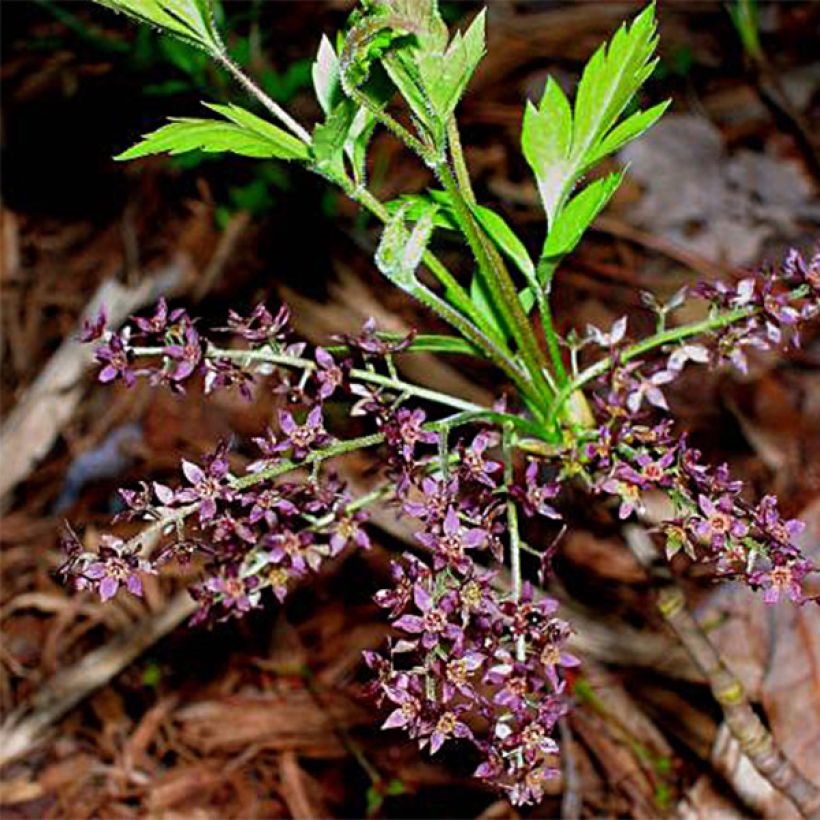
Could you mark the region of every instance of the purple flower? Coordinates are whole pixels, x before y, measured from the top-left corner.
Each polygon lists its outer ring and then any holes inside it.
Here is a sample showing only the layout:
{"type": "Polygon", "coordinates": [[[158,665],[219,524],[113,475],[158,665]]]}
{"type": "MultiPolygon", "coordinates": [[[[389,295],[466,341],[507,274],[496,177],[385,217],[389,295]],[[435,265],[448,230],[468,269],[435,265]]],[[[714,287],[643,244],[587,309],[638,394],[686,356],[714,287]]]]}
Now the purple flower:
{"type": "Polygon", "coordinates": [[[442,701],[447,704],[458,695],[474,701],[477,697],[477,692],[469,680],[481,669],[486,656],[476,651],[468,651],[461,655],[453,658],[445,663],[442,676],[442,701]]]}
{"type": "Polygon", "coordinates": [[[254,607],[258,600],[258,593],[249,585],[248,581],[235,576],[226,574],[213,577],[206,580],[203,587],[226,612],[226,614],[244,614],[254,607]]]}
{"type": "Polygon", "coordinates": [[[264,543],[269,549],[270,560],[275,564],[285,563],[297,573],[301,574],[309,567],[312,571],[317,571],[327,553],[327,549],[315,543],[315,539],[313,533],[306,531],[295,532],[290,530],[286,530],[265,536],[264,543]]]}
{"type": "Polygon", "coordinates": [[[330,436],[326,432],[323,425],[323,414],[321,406],[317,405],[310,410],[303,425],[297,424],[290,412],[283,410],[279,412],[279,422],[281,430],[285,435],[285,439],[274,448],[278,451],[284,451],[291,450],[293,457],[298,459],[303,458],[313,447],[321,445],[330,440],[330,436]]]}
{"type": "Polygon", "coordinates": [[[753,512],[752,517],[755,525],[763,534],[767,541],[775,542],[780,547],[793,547],[796,539],[805,529],[805,523],[797,519],[784,520],[778,510],[776,497],[769,495],[763,497],[757,507],[753,512]]]}
{"type": "Polygon", "coordinates": [[[368,517],[364,510],[348,514],[344,514],[336,520],[332,526],[332,533],[330,541],[331,556],[339,554],[350,542],[363,549],[368,549],[371,545],[370,539],[362,524],[368,517]]]}
{"type": "Polygon", "coordinates": [[[449,508],[455,504],[459,486],[458,478],[454,476],[449,478],[427,476],[422,479],[420,490],[421,500],[409,499],[403,504],[403,508],[408,514],[429,524],[436,524],[442,522],[449,508]]]}
{"type": "Polygon", "coordinates": [[[316,378],[319,384],[318,397],[321,402],[333,395],[337,389],[344,383],[345,377],[345,373],[343,369],[324,348],[317,347],[315,351],[315,358],[318,366],[316,372],[316,378]]]}
{"type": "Polygon", "coordinates": [[[429,444],[434,445],[438,443],[438,434],[432,431],[425,431],[423,427],[426,417],[424,411],[418,408],[413,409],[401,408],[396,412],[394,419],[385,426],[385,434],[387,442],[396,450],[405,461],[409,462],[414,458],[416,446],[420,444],[429,444]]]}
{"type": "Polygon", "coordinates": [[[213,519],[217,512],[217,500],[229,500],[234,496],[227,480],[229,467],[225,454],[226,446],[220,445],[212,456],[208,457],[205,470],[193,462],[182,460],[182,469],[185,477],[192,486],[177,491],[176,499],[185,504],[197,502],[199,506],[199,518],[201,522],[213,519]]]}
{"type": "Polygon", "coordinates": [[[525,475],[525,483],[523,488],[517,485],[512,488],[513,495],[521,502],[524,513],[529,517],[539,515],[553,519],[561,519],[561,514],[548,502],[555,498],[560,492],[560,485],[556,482],[542,484],[538,481],[539,465],[537,461],[531,460],[528,465],[525,475]]]}
{"type": "MultiPolygon", "coordinates": [[[[460,715],[464,713],[468,707],[463,704],[459,704],[443,712],[429,727],[429,735],[430,755],[435,754],[441,747],[446,740],[452,737],[464,739],[473,739],[473,734],[469,727],[460,719],[460,715]]],[[[422,749],[425,745],[428,739],[423,737],[419,744],[422,749]]]]}
{"type": "Polygon", "coordinates": [[[254,309],[249,317],[245,318],[233,310],[229,310],[227,327],[218,329],[235,334],[250,342],[283,341],[289,332],[290,310],[285,304],[281,306],[275,318],[264,305],[260,303],[254,309]]]}
{"type": "Polygon", "coordinates": [[[774,604],[778,602],[781,594],[785,594],[795,603],[802,603],[805,599],[802,587],[803,580],[807,574],[814,571],[813,565],[809,561],[801,560],[788,564],[776,565],[768,570],[754,572],[749,575],[749,582],[764,589],[763,600],[768,604],[774,604]]]}
{"type": "Polygon", "coordinates": [[[101,307],[95,319],[83,318],[82,328],[78,337],[79,341],[86,343],[100,339],[104,334],[106,329],[107,319],[105,308],[101,307]]]}
{"type": "Polygon", "coordinates": [[[95,358],[104,365],[98,376],[100,382],[107,383],[122,378],[127,387],[132,387],[136,380],[136,374],[132,367],[133,355],[121,336],[115,334],[110,337],[107,343],[97,347],[95,351],[95,358]]]}
{"type": "Polygon", "coordinates": [[[497,443],[497,437],[485,431],[478,433],[469,447],[464,447],[460,449],[461,458],[459,464],[459,473],[462,478],[480,483],[492,489],[496,488],[496,482],[492,475],[502,470],[502,464],[496,461],[487,460],[484,455],[487,448],[497,443]]]}
{"type": "Polygon", "coordinates": [[[169,321],[176,322],[186,315],[184,309],[177,309],[169,315],[167,303],[164,298],[160,298],[157,303],[154,314],[151,318],[133,317],[133,321],[141,333],[148,336],[153,335],[160,336],[167,330],[169,321]]]}
{"type": "Polygon", "coordinates": [[[92,582],[103,603],[115,596],[122,583],[131,594],[140,597],[144,594],[140,574],[153,573],[152,565],[136,556],[125,552],[125,544],[121,539],[107,535],[102,537],[99,559],[89,563],[82,573],[82,577],[92,582]]]}
{"type": "Polygon", "coordinates": [[[298,509],[289,499],[285,498],[279,488],[273,487],[268,487],[254,492],[250,492],[243,496],[243,503],[252,507],[248,516],[248,524],[256,524],[262,519],[272,528],[278,524],[279,520],[277,512],[289,517],[298,514],[298,509]]]}
{"type": "Polygon", "coordinates": [[[203,354],[203,344],[200,337],[193,324],[187,323],[185,327],[183,337],[175,344],[167,345],[164,349],[165,354],[176,363],[170,374],[170,378],[175,382],[182,381],[190,376],[198,366],[203,354]]]}
{"type": "Polygon", "coordinates": [[[416,583],[413,588],[413,600],[421,615],[406,614],[395,621],[394,627],[419,638],[422,647],[428,651],[439,645],[442,640],[459,642],[463,634],[460,627],[448,620],[455,608],[455,602],[453,594],[447,594],[436,601],[421,583],[416,583]]]}
{"type": "Polygon", "coordinates": [[[375,320],[371,317],[366,321],[358,335],[341,335],[334,338],[345,343],[350,347],[361,352],[367,358],[384,358],[400,352],[408,348],[416,335],[416,330],[412,331],[405,336],[394,339],[387,338],[387,334],[378,335],[375,320]]]}
{"type": "Polygon", "coordinates": [[[407,728],[414,737],[421,715],[423,707],[420,697],[406,688],[398,686],[384,686],[384,692],[388,699],[399,707],[390,713],[382,725],[382,729],[407,728]]]}
{"type": "Polygon", "coordinates": [[[705,495],[701,494],[698,499],[698,506],[704,517],[697,518],[694,523],[694,533],[703,540],[710,543],[713,550],[720,552],[725,546],[730,537],[740,538],[746,535],[748,531],[748,526],[734,515],[734,505],[730,495],[722,495],[715,501],[705,495]]]}
{"type": "Polygon", "coordinates": [[[448,565],[456,569],[463,574],[467,574],[472,566],[471,560],[465,555],[465,551],[483,546],[488,537],[487,531],[481,528],[466,528],[461,525],[458,515],[454,507],[449,507],[441,528],[441,532],[422,532],[416,534],[417,540],[430,549],[434,551],[434,569],[438,570],[448,565]]]}

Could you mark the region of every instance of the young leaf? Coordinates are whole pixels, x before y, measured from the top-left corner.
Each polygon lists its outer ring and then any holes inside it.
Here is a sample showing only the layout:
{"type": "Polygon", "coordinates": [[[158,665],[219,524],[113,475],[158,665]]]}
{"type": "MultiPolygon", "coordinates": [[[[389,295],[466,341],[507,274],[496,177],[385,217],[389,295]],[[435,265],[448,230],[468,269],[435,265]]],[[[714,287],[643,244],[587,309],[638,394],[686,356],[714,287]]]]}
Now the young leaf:
{"type": "Polygon", "coordinates": [[[385,226],[375,257],[376,264],[380,271],[396,285],[406,291],[412,291],[416,284],[415,272],[420,263],[433,231],[434,225],[435,208],[431,207],[420,217],[410,232],[405,225],[405,218],[409,205],[400,207],[385,226]]]}
{"type": "Polygon", "coordinates": [[[425,95],[441,122],[445,122],[455,109],[470,80],[485,52],[485,40],[486,16],[483,10],[473,21],[465,34],[457,32],[445,53],[417,50],[416,55],[418,68],[425,95]]]}
{"type": "Polygon", "coordinates": [[[343,97],[340,78],[339,60],[333,47],[326,35],[323,35],[317,56],[312,68],[312,78],[317,99],[326,117],[342,101],[343,97]]]}
{"type": "Polygon", "coordinates": [[[199,150],[210,153],[227,152],[255,158],[276,158],[290,160],[296,159],[305,160],[308,156],[307,147],[298,140],[275,126],[236,106],[209,105],[208,107],[225,117],[227,121],[198,118],[172,118],[171,122],[157,130],[144,136],[143,140],[119,155],[114,159],[125,160],[166,152],[173,155],[199,150]]]}
{"type": "Polygon", "coordinates": [[[215,24],[213,8],[210,0],[96,0],[115,11],[122,12],[144,23],[158,27],[183,40],[212,54],[223,54],[225,49],[215,24]]]}
{"type": "Polygon", "coordinates": [[[634,95],[651,73],[657,61],[651,58],[657,41],[653,3],[635,18],[631,26],[623,25],[608,44],[602,45],[587,63],[580,80],[573,111],[562,91],[552,79],[548,80],[539,107],[528,104],[525,110],[522,131],[522,150],[534,173],[551,230],[577,182],[600,159],[635,138],[658,119],[665,109],[665,103],[631,116],[619,126],[618,120],[634,95]]]}
{"type": "Polygon", "coordinates": [[[606,205],[622,180],[624,172],[616,172],[593,182],[572,198],[560,212],[557,219],[550,228],[542,256],[548,258],[564,256],[575,248],[588,227],[606,205]]]}
{"type": "Polygon", "coordinates": [[[342,103],[334,109],[323,124],[317,125],[314,130],[311,151],[318,169],[332,177],[341,178],[345,176],[344,159],[344,150],[356,113],[356,106],[352,100],[344,99],[342,103]]]}
{"type": "MultiPolygon", "coordinates": [[[[536,282],[535,270],[531,257],[523,244],[500,214],[487,207],[475,205],[471,207],[477,220],[498,249],[513,262],[530,283],[536,282]]],[[[434,189],[424,194],[411,194],[405,195],[385,204],[392,213],[403,205],[409,205],[405,217],[409,221],[416,221],[433,203],[439,207],[435,214],[435,226],[448,230],[459,230],[448,195],[443,191],[434,189]]]]}

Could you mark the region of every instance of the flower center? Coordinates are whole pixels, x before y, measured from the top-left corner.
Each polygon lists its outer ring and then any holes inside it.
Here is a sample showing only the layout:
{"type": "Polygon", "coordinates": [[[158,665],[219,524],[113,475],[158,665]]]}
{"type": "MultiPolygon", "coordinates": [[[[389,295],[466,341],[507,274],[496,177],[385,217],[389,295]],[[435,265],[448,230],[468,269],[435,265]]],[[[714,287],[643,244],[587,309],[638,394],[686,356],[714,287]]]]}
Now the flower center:
{"type": "Polygon", "coordinates": [[[452,712],[445,712],[439,719],[436,725],[436,732],[447,735],[452,733],[454,731],[457,721],[456,715],[452,712]]]}
{"type": "Polygon", "coordinates": [[[774,587],[783,588],[789,586],[792,581],[792,572],[790,568],[785,566],[779,566],[773,568],[770,573],[771,582],[774,587]]]}
{"type": "Polygon", "coordinates": [[[423,621],[426,631],[434,633],[438,633],[443,631],[446,625],[446,619],[444,614],[437,610],[432,610],[424,615],[423,621]]]}

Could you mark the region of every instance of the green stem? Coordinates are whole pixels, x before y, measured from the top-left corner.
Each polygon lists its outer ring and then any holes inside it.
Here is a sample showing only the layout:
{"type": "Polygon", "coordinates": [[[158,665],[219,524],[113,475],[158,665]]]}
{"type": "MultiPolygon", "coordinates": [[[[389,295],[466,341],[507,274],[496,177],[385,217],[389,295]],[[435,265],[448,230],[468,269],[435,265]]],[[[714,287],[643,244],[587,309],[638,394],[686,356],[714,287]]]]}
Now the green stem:
{"type": "Polygon", "coordinates": [[[481,274],[491,294],[494,305],[501,313],[512,332],[530,376],[539,394],[545,399],[551,396],[552,392],[543,374],[548,365],[520,303],[515,286],[500,256],[481,231],[449,167],[444,163],[438,163],[436,167],[437,176],[451,200],[460,227],[474,255],[481,274]]]}
{"type": "MultiPolygon", "coordinates": [[[[466,400],[417,385],[370,370],[359,368],[352,368],[349,372],[351,377],[359,381],[385,387],[403,394],[441,405],[460,412],[468,413],[475,417],[481,417],[514,424],[518,428],[533,435],[543,435],[544,430],[542,426],[519,416],[500,412],[466,400]]],[[[263,362],[304,371],[312,371],[318,368],[316,363],[309,359],[280,354],[270,350],[231,350],[209,346],[205,353],[206,358],[235,360],[241,363],[263,362]]],[[[135,347],[130,350],[136,356],[165,356],[165,347],[135,347]]]]}
{"type": "MultiPolygon", "coordinates": [[[[518,514],[517,507],[511,495],[507,494],[506,514],[509,538],[511,586],[512,597],[515,602],[520,601],[522,588],[521,547],[518,525],[518,514]]],[[[506,424],[503,431],[502,450],[503,454],[505,483],[508,488],[512,486],[514,480],[512,454],[512,428],[506,424]]],[[[522,636],[516,643],[516,659],[522,662],[526,659],[526,647],[522,636]]]]}
{"type": "Polygon", "coordinates": [[[465,198],[470,205],[477,204],[461,141],[459,130],[455,116],[451,116],[447,123],[447,137],[454,169],[458,183],[465,198]]]}
{"type": "MultiPolygon", "coordinates": [[[[726,312],[682,327],[668,329],[648,337],[624,350],[619,357],[619,361],[624,362],[631,360],[655,348],[730,325],[754,314],[755,308],[745,307],[726,312]]],[[[547,421],[547,427],[554,425],[564,403],[570,395],[607,371],[613,364],[613,357],[605,357],[583,371],[573,380],[562,387],[551,406],[547,421]]]]}
{"type": "Polygon", "coordinates": [[[277,463],[266,469],[237,478],[230,482],[233,489],[243,489],[263,481],[278,477],[304,466],[316,464],[326,460],[358,450],[376,446],[384,441],[384,434],[378,433],[345,440],[313,452],[298,462],[288,460],[277,463]]]}
{"type": "Polygon", "coordinates": [[[284,125],[300,140],[308,146],[312,141],[309,132],[279,105],[266,94],[251,78],[240,69],[225,52],[212,52],[212,56],[222,67],[226,69],[241,86],[261,103],[272,115],[284,125]]]}
{"type": "Polygon", "coordinates": [[[552,279],[557,265],[553,262],[543,259],[538,262],[536,276],[537,280],[543,283],[540,287],[536,287],[536,297],[543,330],[552,362],[560,385],[566,384],[569,379],[560,350],[559,339],[553,320],[550,301],[552,279]]]}

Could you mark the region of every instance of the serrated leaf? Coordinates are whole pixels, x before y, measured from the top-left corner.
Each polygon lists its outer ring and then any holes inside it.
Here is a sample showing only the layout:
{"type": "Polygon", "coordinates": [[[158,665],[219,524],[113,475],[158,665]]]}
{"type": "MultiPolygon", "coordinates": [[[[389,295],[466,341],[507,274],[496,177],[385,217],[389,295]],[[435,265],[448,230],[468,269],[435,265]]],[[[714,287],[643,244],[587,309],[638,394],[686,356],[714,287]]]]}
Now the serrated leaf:
{"type": "Polygon", "coordinates": [[[613,154],[627,143],[637,138],[647,130],[661,117],[668,107],[671,101],[667,100],[643,111],[636,112],[614,128],[599,144],[592,154],[587,157],[585,166],[590,167],[608,155],[613,154]]]}
{"type": "Polygon", "coordinates": [[[550,231],[578,181],[594,163],[646,130],[665,111],[665,103],[630,117],[621,126],[617,123],[633,96],[651,73],[657,61],[651,59],[657,42],[654,8],[652,3],[629,25],[622,25],[610,42],[597,50],[584,68],[572,112],[563,93],[554,81],[548,80],[543,96],[537,108],[530,103],[525,110],[522,132],[522,146],[524,154],[535,175],[540,195],[547,215],[550,231]]]}
{"type": "Polygon", "coordinates": [[[114,159],[125,160],[161,153],[176,155],[196,150],[212,153],[227,152],[255,158],[306,159],[308,155],[306,146],[298,140],[275,126],[236,106],[207,106],[226,117],[227,121],[199,118],[173,118],[169,124],[144,136],[143,140],[119,155],[114,159]]]}
{"type": "Polygon", "coordinates": [[[439,119],[444,122],[454,111],[470,80],[485,52],[486,26],[486,12],[482,11],[473,21],[465,34],[457,31],[445,53],[419,49],[415,50],[418,68],[425,95],[439,119]]]}
{"type": "Polygon", "coordinates": [[[247,110],[231,103],[226,105],[210,103],[203,103],[206,107],[220,114],[229,120],[275,145],[280,149],[279,158],[304,160],[308,158],[308,147],[300,140],[289,133],[247,110]]]}
{"type": "Polygon", "coordinates": [[[101,4],[113,10],[122,12],[142,22],[159,27],[165,31],[189,43],[212,53],[224,53],[224,48],[215,23],[213,8],[210,0],[96,0],[101,4]]]}
{"type": "Polygon", "coordinates": [[[572,155],[577,158],[582,157],[611,129],[634,95],[654,69],[656,61],[651,59],[657,42],[654,4],[651,4],[635,18],[631,26],[623,24],[607,46],[601,46],[584,69],[577,91],[574,112],[572,155]]]}
{"type": "Polygon", "coordinates": [[[593,182],[572,198],[560,212],[558,218],[550,229],[542,255],[547,258],[560,257],[572,251],[577,245],[585,231],[609,201],[622,180],[624,172],[616,172],[593,182]]]}

